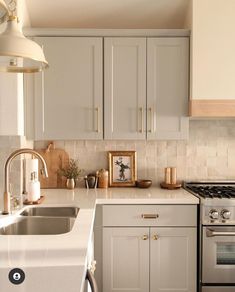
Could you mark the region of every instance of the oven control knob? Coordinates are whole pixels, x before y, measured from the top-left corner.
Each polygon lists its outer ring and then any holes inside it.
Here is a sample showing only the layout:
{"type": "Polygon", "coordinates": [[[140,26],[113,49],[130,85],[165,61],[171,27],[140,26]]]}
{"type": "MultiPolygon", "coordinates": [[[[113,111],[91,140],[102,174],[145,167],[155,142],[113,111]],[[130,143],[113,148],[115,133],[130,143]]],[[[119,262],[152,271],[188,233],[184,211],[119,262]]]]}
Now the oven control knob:
{"type": "Polygon", "coordinates": [[[219,212],[217,210],[213,209],[211,209],[209,213],[209,217],[214,220],[220,219],[219,218],[219,212]]]}
{"type": "Polygon", "coordinates": [[[226,220],[230,219],[231,215],[231,212],[229,210],[225,209],[224,208],[221,212],[221,217],[226,220]]]}

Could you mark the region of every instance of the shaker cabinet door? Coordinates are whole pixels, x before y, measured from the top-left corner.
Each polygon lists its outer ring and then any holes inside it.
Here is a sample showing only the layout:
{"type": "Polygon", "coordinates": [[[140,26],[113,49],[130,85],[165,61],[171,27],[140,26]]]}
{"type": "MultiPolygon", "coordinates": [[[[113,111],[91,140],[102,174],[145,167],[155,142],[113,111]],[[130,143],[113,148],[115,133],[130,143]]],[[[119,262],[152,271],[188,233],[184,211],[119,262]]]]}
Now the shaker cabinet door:
{"type": "Polygon", "coordinates": [[[105,123],[105,130],[104,135],[105,139],[139,139],[144,140],[146,137],[146,110],[145,112],[146,104],[146,38],[134,38],[119,37],[115,38],[105,38],[104,43],[104,107],[105,113],[104,117],[105,123]]]}
{"type": "Polygon", "coordinates": [[[188,139],[188,134],[189,121],[188,114],[189,77],[188,69],[189,65],[189,42],[188,38],[180,37],[176,37],[164,38],[160,37],[158,38],[148,38],[147,41],[147,122],[147,139],[150,140],[162,139],[166,140],[173,139],[188,139]]]}
{"type": "Polygon", "coordinates": [[[150,228],[151,245],[150,246],[150,292],[170,292],[174,291],[183,292],[196,292],[196,276],[197,272],[196,265],[196,228],[183,228],[150,228]]]}
{"type": "Polygon", "coordinates": [[[49,69],[39,74],[35,75],[35,139],[103,139],[103,90],[102,86],[103,82],[103,57],[102,38],[88,37],[37,37],[36,40],[43,47],[45,55],[49,63],[49,69]]]}
{"type": "Polygon", "coordinates": [[[119,228],[115,227],[113,228],[105,227],[103,230],[103,292],[149,292],[149,228],[119,228]]]}

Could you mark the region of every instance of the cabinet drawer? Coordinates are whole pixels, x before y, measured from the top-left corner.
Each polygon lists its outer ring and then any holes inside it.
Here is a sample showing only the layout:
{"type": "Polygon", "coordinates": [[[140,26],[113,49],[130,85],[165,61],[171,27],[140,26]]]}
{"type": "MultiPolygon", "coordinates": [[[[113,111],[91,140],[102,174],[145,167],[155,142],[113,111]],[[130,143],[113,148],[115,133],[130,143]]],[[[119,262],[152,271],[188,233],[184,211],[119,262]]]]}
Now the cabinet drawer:
{"type": "Polygon", "coordinates": [[[197,226],[197,205],[103,205],[103,226],[197,226]]]}

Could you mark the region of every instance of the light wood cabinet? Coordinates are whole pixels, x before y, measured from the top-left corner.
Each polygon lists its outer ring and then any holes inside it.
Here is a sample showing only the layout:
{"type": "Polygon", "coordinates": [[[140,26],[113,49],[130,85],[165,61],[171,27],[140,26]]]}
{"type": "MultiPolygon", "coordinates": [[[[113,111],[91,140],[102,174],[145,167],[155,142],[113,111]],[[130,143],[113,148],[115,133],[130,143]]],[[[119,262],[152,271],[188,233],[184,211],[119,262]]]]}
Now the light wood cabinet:
{"type": "Polygon", "coordinates": [[[235,20],[234,13],[234,1],[227,1],[225,6],[223,0],[212,1],[210,0],[194,0],[189,15],[191,15],[191,75],[190,112],[191,117],[214,118],[235,117],[235,84],[234,80],[235,72],[235,53],[235,38],[231,37],[234,33],[235,20]],[[213,11],[211,8],[213,4],[213,11]],[[204,19],[207,21],[202,21],[204,19]]]}
{"type": "Polygon", "coordinates": [[[103,247],[102,251],[103,257],[103,279],[102,292],[116,292],[120,291],[125,292],[133,291],[144,292],[168,292],[172,291],[189,292],[196,292],[197,266],[196,256],[197,254],[197,230],[196,225],[197,217],[196,206],[152,205],[107,205],[103,207],[103,247]],[[188,207],[190,212],[186,213],[190,220],[181,221],[185,215],[185,211],[188,207]],[[154,215],[149,219],[144,219],[142,215],[146,213],[154,215]],[[169,222],[168,227],[164,226],[164,222],[169,222]],[[118,227],[118,218],[120,218],[120,227],[118,227]],[[169,206],[169,213],[165,212],[169,206]],[[122,219],[124,214],[125,222],[122,219]],[[149,223],[149,227],[145,226],[149,223]]]}
{"type": "Polygon", "coordinates": [[[160,139],[169,140],[188,139],[189,122],[188,113],[189,75],[188,71],[189,63],[189,42],[188,38],[180,37],[176,38],[172,37],[169,38],[159,37],[157,38],[106,38],[104,49],[105,73],[104,84],[105,88],[104,93],[104,101],[105,139],[142,139],[155,140],[160,139]]]}
{"type": "Polygon", "coordinates": [[[102,57],[103,55],[102,38],[88,37],[37,37],[35,41],[42,45],[50,67],[40,74],[35,75],[35,140],[54,139],[103,139],[103,75],[103,64],[102,57]]]}

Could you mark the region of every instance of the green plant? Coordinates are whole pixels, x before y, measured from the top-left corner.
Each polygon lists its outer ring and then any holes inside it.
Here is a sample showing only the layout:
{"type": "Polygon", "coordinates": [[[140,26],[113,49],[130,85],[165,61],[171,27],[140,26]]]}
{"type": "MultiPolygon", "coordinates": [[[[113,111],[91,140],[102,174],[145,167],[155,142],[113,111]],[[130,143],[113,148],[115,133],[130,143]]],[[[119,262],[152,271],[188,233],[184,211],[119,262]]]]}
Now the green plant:
{"type": "Polygon", "coordinates": [[[78,160],[70,159],[69,158],[68,165],[65,167],[60,167],[59,171],[58,169],[58,174],[67,178],[68,179],[77,179],[80,175],[82,171],[79,167],[78,164],[78,160]]]}

